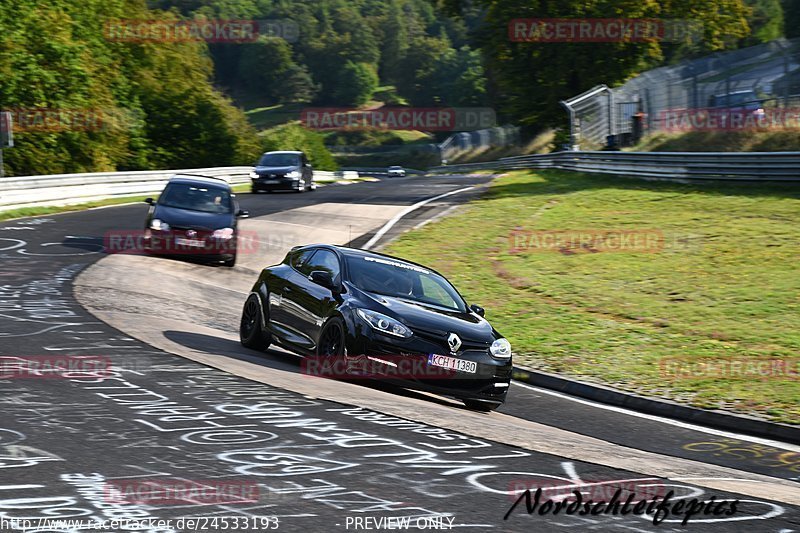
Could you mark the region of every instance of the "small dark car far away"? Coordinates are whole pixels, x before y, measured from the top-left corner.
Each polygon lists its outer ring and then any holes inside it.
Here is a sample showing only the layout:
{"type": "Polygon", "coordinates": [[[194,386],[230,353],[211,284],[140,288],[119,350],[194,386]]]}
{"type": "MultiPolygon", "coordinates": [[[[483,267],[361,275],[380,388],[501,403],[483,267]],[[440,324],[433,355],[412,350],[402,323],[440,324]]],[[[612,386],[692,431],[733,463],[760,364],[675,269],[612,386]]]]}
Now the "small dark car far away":
{"type": "Polygon", "coordinates": [[[238,231],[236,219],[249,217],[248,212],[240,210],[230,186],[225,179],[191,175],[175,175],[170,180],[156,202],[151,197],[145,200],[150,206],[145,222],[144,247],[147,252],[160,255],[173,255],[220,262],[231,268],[236,264],[238,231]]]}
{"type": "Polygon", "coordinates": [[[483,318],[484,310],[476,305],[469,305],[445,278],[429,268],[394,257],[351,248],[328,245],[310,245],[292,249],[281,263],[263,270],[244,305],[240,326],[240,341],[248,348],[264,350],[274,343],[305,357],[300,365],[304,372],[340,379],[379,379],[409,388],[428,391],[462,400],[469,409],[492,411],[504,402],[508,391],[512,369],[511,345],[483,318]]]}
{"type": "Polygon", "coordinates": [[[250,175],[252,185],[251,189],[252,193],[278,191],[292,191],[301,192],[314,190],[316,186],[314,180],[312,167],[306,155],[300,151],[275,151],[264,153],[261,157],[250,175]]]}

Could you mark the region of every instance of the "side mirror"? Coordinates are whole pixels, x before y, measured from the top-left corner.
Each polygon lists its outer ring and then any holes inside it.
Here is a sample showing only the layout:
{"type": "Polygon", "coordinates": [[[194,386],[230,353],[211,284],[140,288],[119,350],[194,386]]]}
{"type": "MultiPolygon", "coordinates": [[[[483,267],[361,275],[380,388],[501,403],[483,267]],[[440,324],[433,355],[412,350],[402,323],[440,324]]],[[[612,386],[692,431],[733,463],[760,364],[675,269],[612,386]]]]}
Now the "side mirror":
{"type": "Polygon", "coordinates": [[[249,211],[241,210],[237,211],[236,216],[239,218],[249,218],[249,211]]]}
{"type": "Polygon", "coordinates": [[[486,316],[485,315],[485,309],[477,305],[473,304],[469,306],[469,307],[474,313],[482,317],[486,316]]]}
{"type": "Polygon", "coordinates": [[[309,280],[316,284],[329,289],[329,290],[334,291],[337,289],[334,283],[333,278],[330,272],[324,271],[312,271],[308,277],[309,280]]]}
{"type": "Polygon", "coordinates": [[[153,198],[146,198],[144,201],[144,203],[151,205],[155,204],[153,198]]]}

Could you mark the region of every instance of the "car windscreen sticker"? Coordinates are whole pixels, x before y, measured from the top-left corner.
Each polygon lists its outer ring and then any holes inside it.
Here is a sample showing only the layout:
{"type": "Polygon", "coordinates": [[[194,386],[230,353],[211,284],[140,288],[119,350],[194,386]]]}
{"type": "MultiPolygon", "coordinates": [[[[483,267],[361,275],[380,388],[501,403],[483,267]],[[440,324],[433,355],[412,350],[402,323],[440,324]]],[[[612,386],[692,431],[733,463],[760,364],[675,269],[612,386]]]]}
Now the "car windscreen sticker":
{"type": "Polygon", "coordinates": [[[364,257],[364,260],[388,265],[392,266],[406,269],[418,272],[425,274],[431,274],[431,272],[427,270],[417,266],[398,262],[380,258],[364,257]]]}

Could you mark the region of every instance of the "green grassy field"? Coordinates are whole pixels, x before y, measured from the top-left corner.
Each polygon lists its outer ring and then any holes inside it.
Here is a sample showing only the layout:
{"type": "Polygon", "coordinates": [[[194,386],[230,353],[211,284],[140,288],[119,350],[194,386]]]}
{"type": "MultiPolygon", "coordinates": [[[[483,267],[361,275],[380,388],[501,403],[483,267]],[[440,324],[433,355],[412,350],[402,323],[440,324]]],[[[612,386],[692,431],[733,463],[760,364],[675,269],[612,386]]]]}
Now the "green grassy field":
{"type": "Polygon", "coordinates": [[[262,107],[258,107],[246,110],[245,113],[253,126],[258,130],[262,130],[277,126],[289,122],[299,120],[303,108],[308,106],[300,104],[277,104],[272,106],[262,107]]]}
{"type": "Polygon", "coordinates": [[[786,186],[720,185],[682,185],[555,172],[515,172],[495,181],[483,198],[473,202],[457,214],[407,234],[391,244],[385,251],[435,267],[455,283],[467,300],[487,307],[487,319],[513,343],[516,363],[652,397],[661,397],[703,408],[720,408],[793,424],[800,424],[800,259],[800,190],[786,186]],[[664,247],[613,252],[568,248],[512,253],[510,234],[515,230],[621,230],[661,232],[664,247]],[[789,364],[789,368],[752,366],[756,363],[789,364]]]}

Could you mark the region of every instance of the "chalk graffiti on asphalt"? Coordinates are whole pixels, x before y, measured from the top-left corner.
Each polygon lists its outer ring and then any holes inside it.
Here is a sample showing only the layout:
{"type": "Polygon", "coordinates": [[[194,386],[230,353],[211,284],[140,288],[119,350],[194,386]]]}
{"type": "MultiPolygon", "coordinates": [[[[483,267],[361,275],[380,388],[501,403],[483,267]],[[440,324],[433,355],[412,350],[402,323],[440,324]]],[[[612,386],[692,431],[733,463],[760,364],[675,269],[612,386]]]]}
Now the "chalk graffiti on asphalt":
{"type": "MultiPolygon", "coordinates": [[[[683,450],[726,457],[751,462],[757,465],[784,470],[795,473],[800,474],[800,453],[775,447],[727,438],[722,438],[706,442],[697,442],[684,445],[683,450]]],[[[800,475],[792,479],[800,480],[800,475]]]]}

